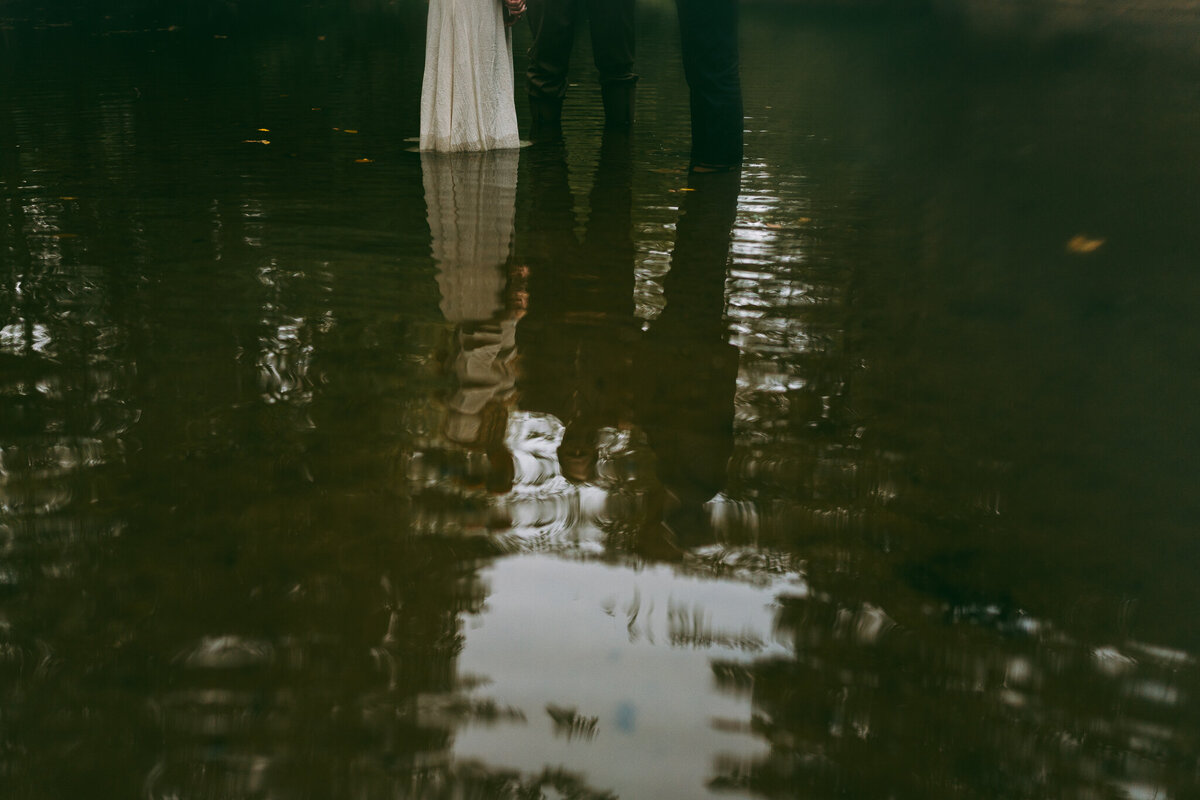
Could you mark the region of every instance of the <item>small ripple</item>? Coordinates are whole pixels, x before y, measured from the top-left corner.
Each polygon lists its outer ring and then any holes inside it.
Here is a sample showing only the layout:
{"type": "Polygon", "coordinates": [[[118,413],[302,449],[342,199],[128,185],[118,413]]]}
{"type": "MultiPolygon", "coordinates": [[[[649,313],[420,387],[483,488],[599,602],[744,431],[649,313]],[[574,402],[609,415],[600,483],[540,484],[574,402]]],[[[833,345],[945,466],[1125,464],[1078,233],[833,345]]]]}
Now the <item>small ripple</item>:
{"type": "Polygon", "coordinates": [[[1108,677],[1119,677],[1130,673],[1136,669],[1137,660],[1122,653],[1114,647],[1100,647],[1092,650],[1093,661],[1097,670],[1108,677]]]}
{"type": "Polygon", "coordinates": [[[177,654],[175,661],[190,668],[211,669],[235,669],[254,666],[260,666],[270,663],[274,655],[274,648],[269,642],[231,635],[204,637],[199,643],[177,654]]]}

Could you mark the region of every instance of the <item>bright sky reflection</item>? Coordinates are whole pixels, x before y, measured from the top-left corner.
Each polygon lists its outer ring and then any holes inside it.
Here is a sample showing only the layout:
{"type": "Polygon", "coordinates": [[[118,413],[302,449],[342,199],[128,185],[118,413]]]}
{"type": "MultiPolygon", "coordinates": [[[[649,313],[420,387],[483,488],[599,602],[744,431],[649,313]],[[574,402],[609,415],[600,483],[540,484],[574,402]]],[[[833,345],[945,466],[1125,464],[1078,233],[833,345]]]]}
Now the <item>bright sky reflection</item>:
{"type": "Polygon", "coordinates": [[[710,662],[788,653],[773,635],[773,607],[779,594],[805,589],[793,576],[768,586],[681,576],[665,565],[637,569],[594,562],[571,561],[546,555],[524,555],[500,560],[482,574],[491,589],[483,614],[467,620],[464,650],[459,661],[460,674],[486,678],[490,682],[477,691],[499,706],[521,709],[527,720],[490,727],[471,725],[458,730],[455,758],[503,765],[536,774],[549,765],[584,774],[589,785],[627,797],[706,797],[705,779],[712,776],[715,758],[749,759],[764,754],[763,742],[733,729],[750,725],[751,699],[718,691],[710,662]],[[575,707],[581,717],[596,717],[596,736],[568,740],[545,710],[547,706],[575,707]],[[694,784],[683,784],[678,776],[690,776],[694,784]]]}

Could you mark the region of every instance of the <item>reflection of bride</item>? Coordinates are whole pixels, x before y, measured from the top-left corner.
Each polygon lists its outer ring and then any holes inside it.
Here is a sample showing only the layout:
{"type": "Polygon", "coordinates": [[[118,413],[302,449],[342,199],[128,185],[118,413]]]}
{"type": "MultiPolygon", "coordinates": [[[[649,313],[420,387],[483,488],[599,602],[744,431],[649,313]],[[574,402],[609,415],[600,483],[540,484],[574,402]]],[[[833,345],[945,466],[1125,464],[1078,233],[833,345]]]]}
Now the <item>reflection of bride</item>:
{"type": "Polygon", "coordinates": [[[420,120],[420,149],[440,151],[474,151],[519,147],[515,106],[511,33],[505,22],[524,12],[524,0],[430,0],[429,6],[420,120]]]}
{"type": "Polygon", "coordinates": [[[442,314],[454,328],[445,366],[454,383],[447,399],[440,434],[454,446],[488,455],[488,488],[502,491],[511,480],[511,461],[503,446],[508,410],[515,394],[516,326],[519,314],[514,298],[506,296],[508,260],[512,241],[518,153],[514,149],[482,153],[422,154],[422,167],[433,255],[438,267],[437,282],[440,290],[442,314]]]}

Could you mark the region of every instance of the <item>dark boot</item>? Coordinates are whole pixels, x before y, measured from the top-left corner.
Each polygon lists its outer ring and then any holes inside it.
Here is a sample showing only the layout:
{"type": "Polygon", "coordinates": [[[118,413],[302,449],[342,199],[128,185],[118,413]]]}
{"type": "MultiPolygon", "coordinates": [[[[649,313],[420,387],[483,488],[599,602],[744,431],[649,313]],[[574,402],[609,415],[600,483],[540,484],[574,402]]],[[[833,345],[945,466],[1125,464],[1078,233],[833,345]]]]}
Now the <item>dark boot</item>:
{"type": "Polygon", "coordinates": [[[631,126],[634,120],[636,78],[630,80],[612,81],[601,84],[602,101],[605,114],[605,123],[607,128],[627,128],[631,126]]]}
{"type": "Polygon", "coordinates": [[[531,120],[530,139],[533,143],[554,143],[562,140],[562,132],[561,119],[563,102],[562,98],[547,98],[531,95],[529,97],[529,103],[531,120]]]}

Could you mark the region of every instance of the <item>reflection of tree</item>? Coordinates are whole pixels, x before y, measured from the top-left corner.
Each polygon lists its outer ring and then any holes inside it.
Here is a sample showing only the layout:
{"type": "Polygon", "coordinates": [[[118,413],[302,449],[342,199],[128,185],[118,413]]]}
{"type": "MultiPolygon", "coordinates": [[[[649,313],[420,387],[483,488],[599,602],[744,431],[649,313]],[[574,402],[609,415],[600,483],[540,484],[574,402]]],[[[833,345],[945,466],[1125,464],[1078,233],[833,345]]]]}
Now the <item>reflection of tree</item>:
{"type": "Polygon", "coordinates": [[[128,634],[124,621],[97,625],[109,603],[123,604],[108,593],[116,584],[94,567],[130,528],[129,514],[113,498],[124,483],[126,462],[139,413],[120,310],[113,307],[103,271],[87,257],[88,240],[80,236],[77,207],[43,185],[45,165],[28,140],[44,120],[11,94],[13,83],[0,76],[8,88],[0,99],[0,332],[0,587],[0,770],[0,781],[17,797],[53,785],[87,790],[79,772],[122,781],[121,768],[107,764],[98,749],[73,759],[79,770],[62,770],[80,742],[102,742],[107,724],[120,725],[120,691],[97,691],[85,664],[101,669],[113,663],[113,651],[128,634]]]}
{"type": "Polygon", "coordinates": [[[1090,647],[1029,617],[1004,617],[997,609],[979,609],[954,621],[922,616],[922,598],[917,593],[894,596],[894,613],[911,624],[899,627],[889,615],[865,601],[854,604],[817,592],[807,598],[784,598],[777,616],[777,629],[794,643],[794,655],[745,662],[714,662],[714,678],[727,691],[752,697],[753,732],[771,745],[770,755],[759,761],[719,765],[715,785],[744,787],[766,797],[820,796],[971,797],[1044,797],[1064,790],[1067,796],[1103,795],[1119,787],[1149,794],[1189,783],[1190,738],[1178,737],[1168,721],[1183,712],[1178,703],[1198,685],[1195,672],[1169,653],[1154,654],[1131,645],[1125,652],[1090,647]]]}
{"type": "MultiPolygon", "coordinates": [[[[748,511],[747,527],[805,557],[812,595],[783,603],[778,625],[795,642],[792,657],[714,665],[725,688],[753,698],[756,731],[774,750],[763,762],[723,765],[722,780],[770,796],[933,797],[1158,796],[1195,791],[1196,777],[1187,771],[1197,734],[1187,700],[1197,679],[1194,666],[1139,654],[1128,630],[1163,630],[1185,649],[1195,638],[1176,621],[1189,581],[1172,567],[1191,554],[1195,494],[1177,482],[1194,461],[1193,379],[1151,366],[1170,349],[1165,340],[1131,333],[1141,320],[1179,315],[1177,254],[1195,251],[1196,229],[1179,211],[1196,163],[1177,126],[1155,118],[1188,105],[1148,57],[1142,78],[1091,50],[983,51],[931,48],[913,83],[895,80],[894,65],[914,67],[912,42],[891,51],[892,31],[857,30],[871,45],[841,51],[827,32],[813,36],[811,75],[839,77],[796,89],[794,137],[761,142],[768,164],[805,164],[804,187],[773,188],[776,177],[750,175],[746,191],[769,226],[738,232],[742,270],[759,274],[732,283],[734,325],[743,333],[743,387],[739,392],[739,436],[728,494],[748,511]],[[1076,228],[1111,235],[1104,249],[1084,259],[1064,252],[1076,228]],[[1060,628],[1020,613],[1027,601],[1060,628]],[[1147,405],[1149,386],[1164,390],[1147,405]]],[[[750,36],[769,40],[768,28],[749,25],[750,36]]]]}
{"type": "MultiPolygon", "coordinates": [[[[413,504],[396,483],[396,454],[412,447],[398,421],[404,398],[427,385],[413,320],[434,300],[421,285],[426,259],[403,255],[395,218],[421,219],[420,196],[395,193],[395,181],[354,167],[350,136],[333,137],[309,96],[281,97],[311,45],[292,40],[213,40],[161,49],[171,68],[143,70],[146,44],[169,33],[79,39],[79,49],[13,43],[20,56],[0,61],[0,202],[0,777],[6,796],[345,796],[413,783],[506,786],[510,778],[451,766],[443,758],[455,725],[486,710],[456,703],[460,617],[483,601],[473,562],[487,547],[408,535],[413,504]],[[240,141],[266,118],[305,141],[296,156],[240,141]]],[[[339,119],[371,117],[331,76],[307,85],[339,119]]],[[[347,68],[348,81],[373,81],[384,47],[371,47],[347,68]]],[[[395,101],[394,76],[376,90],[395,101]]]]}

